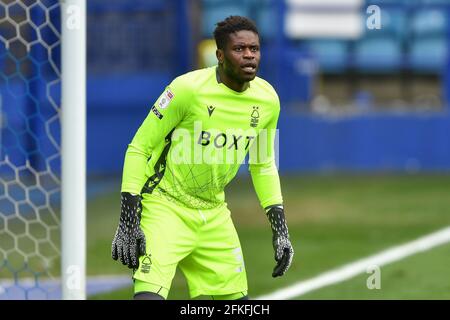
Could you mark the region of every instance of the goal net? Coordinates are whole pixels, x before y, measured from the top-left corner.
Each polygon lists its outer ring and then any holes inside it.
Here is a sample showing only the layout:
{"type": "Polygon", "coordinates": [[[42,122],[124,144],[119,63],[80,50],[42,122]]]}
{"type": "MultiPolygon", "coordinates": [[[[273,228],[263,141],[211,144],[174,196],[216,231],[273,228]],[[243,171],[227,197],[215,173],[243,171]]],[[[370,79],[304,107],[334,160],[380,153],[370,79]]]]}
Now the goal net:
{"type": "Polygon", "coordinates": [[[0,5],[0,202],[0,299],[61,299],[60,277],[61,273],[61,147],[61,4],[58,0],[1,0],[0,5]]]}

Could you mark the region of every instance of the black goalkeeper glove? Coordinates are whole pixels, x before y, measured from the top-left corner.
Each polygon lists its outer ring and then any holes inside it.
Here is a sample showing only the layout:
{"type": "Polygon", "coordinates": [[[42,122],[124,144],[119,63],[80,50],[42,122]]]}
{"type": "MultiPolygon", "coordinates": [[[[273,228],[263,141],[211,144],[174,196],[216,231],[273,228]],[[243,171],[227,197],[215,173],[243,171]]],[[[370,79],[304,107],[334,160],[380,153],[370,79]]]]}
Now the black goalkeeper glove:
{"type": "Polygon", "coordinates": [[[273,235],[273,246],[275,253],[275,259],[277,262],[272,274],[273,277],[282,276],[289,268],[291,264],[293,258],[294,252],[293,248],[289,239],[289,235],[285,217],[284,212],[283,206],[279,205],[277,206],[273,206],[266,208],[266,213],[270,222],[273,235]]]}
{"type": "Polygon", "coordinates": [[[146,243],[145,236],[140,227],[141,211],[142,210],[141,199],[140,195],[133,195],[127,192],[121,192],[121,212],[119,224],[112,243],[112,258],[117,261],[119,258],[122,263],[130,268],[137,269],[139,265],[139,256],[144,255],[146,248],[146,243]]]}

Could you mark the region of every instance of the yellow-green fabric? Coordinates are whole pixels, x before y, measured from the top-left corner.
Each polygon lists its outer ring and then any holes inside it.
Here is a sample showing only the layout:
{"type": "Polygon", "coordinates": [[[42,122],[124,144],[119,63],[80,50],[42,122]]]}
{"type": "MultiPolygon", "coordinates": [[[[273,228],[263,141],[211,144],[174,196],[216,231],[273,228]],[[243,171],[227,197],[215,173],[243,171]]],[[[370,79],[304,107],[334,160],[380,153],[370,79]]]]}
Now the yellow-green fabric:
{"type": "Polygon", "coordinates": [[[154,193],[185,207],[200,209],[209,209],[221,206],[225,203],[224,188],[235,176],[246,155],[250,153],[249,167],[255,189],[262,207],[282,203],[282,198],[278,173],[275,163],[274,144],[275,134],[280,108],[278,96],[272,86],[263,79],[256,77],[244,92],[233,91],[218,80],[216,66],[187,73],[173,80],[151,107],[148,115],[136,133],[126,152],[122,183],[122,191],[137,194],[148,192],[154,193]]]}
{"type": "Polygon", "coordinates": [[[191,298],[202,295],[219,296],[225,296],[248,291],[245,267],[240,242],[231,218],[230,213],[225,204],[213,209],[202,210],[183,207],[159,195],[143,193],[141,226],[146,238],[146,254],[139,259],[139,268],[134,272],[135,286],[135,293],[144,291],[155,292],[166,298],[169,292],[177,265],[185,276],[187,281],[191,298]]]}

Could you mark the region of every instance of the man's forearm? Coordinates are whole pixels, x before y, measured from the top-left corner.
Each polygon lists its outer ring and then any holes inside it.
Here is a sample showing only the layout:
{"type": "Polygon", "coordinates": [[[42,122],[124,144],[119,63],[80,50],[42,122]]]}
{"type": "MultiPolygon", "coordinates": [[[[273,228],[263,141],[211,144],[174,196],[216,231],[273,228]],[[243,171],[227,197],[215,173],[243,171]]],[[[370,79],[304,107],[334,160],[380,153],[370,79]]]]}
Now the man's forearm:
{"type": "Polygon", "coordinates": [[[150,155],[143,152],[137,148],[131,143],[128,147],[125,157],[123,172],[121,192],[128,192],[134,194],[140,194],[142,188],[145,183],[146,179],[146,168],[148,159],[150,155]]]}
{"type": "Polygon", "coordinates": [[[250,164],[249,168],[251,175],[254,187],[261,205],[264,209],[265,208],[272,205],[278,204],[282,204],[283,202],[280,183],[278,172],[274,160],[264,164],[250,164]]]}

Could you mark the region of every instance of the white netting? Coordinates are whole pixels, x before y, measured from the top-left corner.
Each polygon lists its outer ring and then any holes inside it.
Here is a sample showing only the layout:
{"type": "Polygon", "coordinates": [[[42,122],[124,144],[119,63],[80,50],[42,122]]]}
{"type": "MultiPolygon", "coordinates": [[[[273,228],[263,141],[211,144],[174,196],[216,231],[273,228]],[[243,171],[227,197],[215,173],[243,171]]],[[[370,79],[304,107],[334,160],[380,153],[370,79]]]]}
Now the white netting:
{"type": "Polygon", "coordinates": [[[60,94],[60,7],[57,0],[1,0],[0,5],[0,165],[0,299],[42,299],[59,297],[55,277],[59,275],[60,189],[60,129],[59,116],[60,94]]]}

